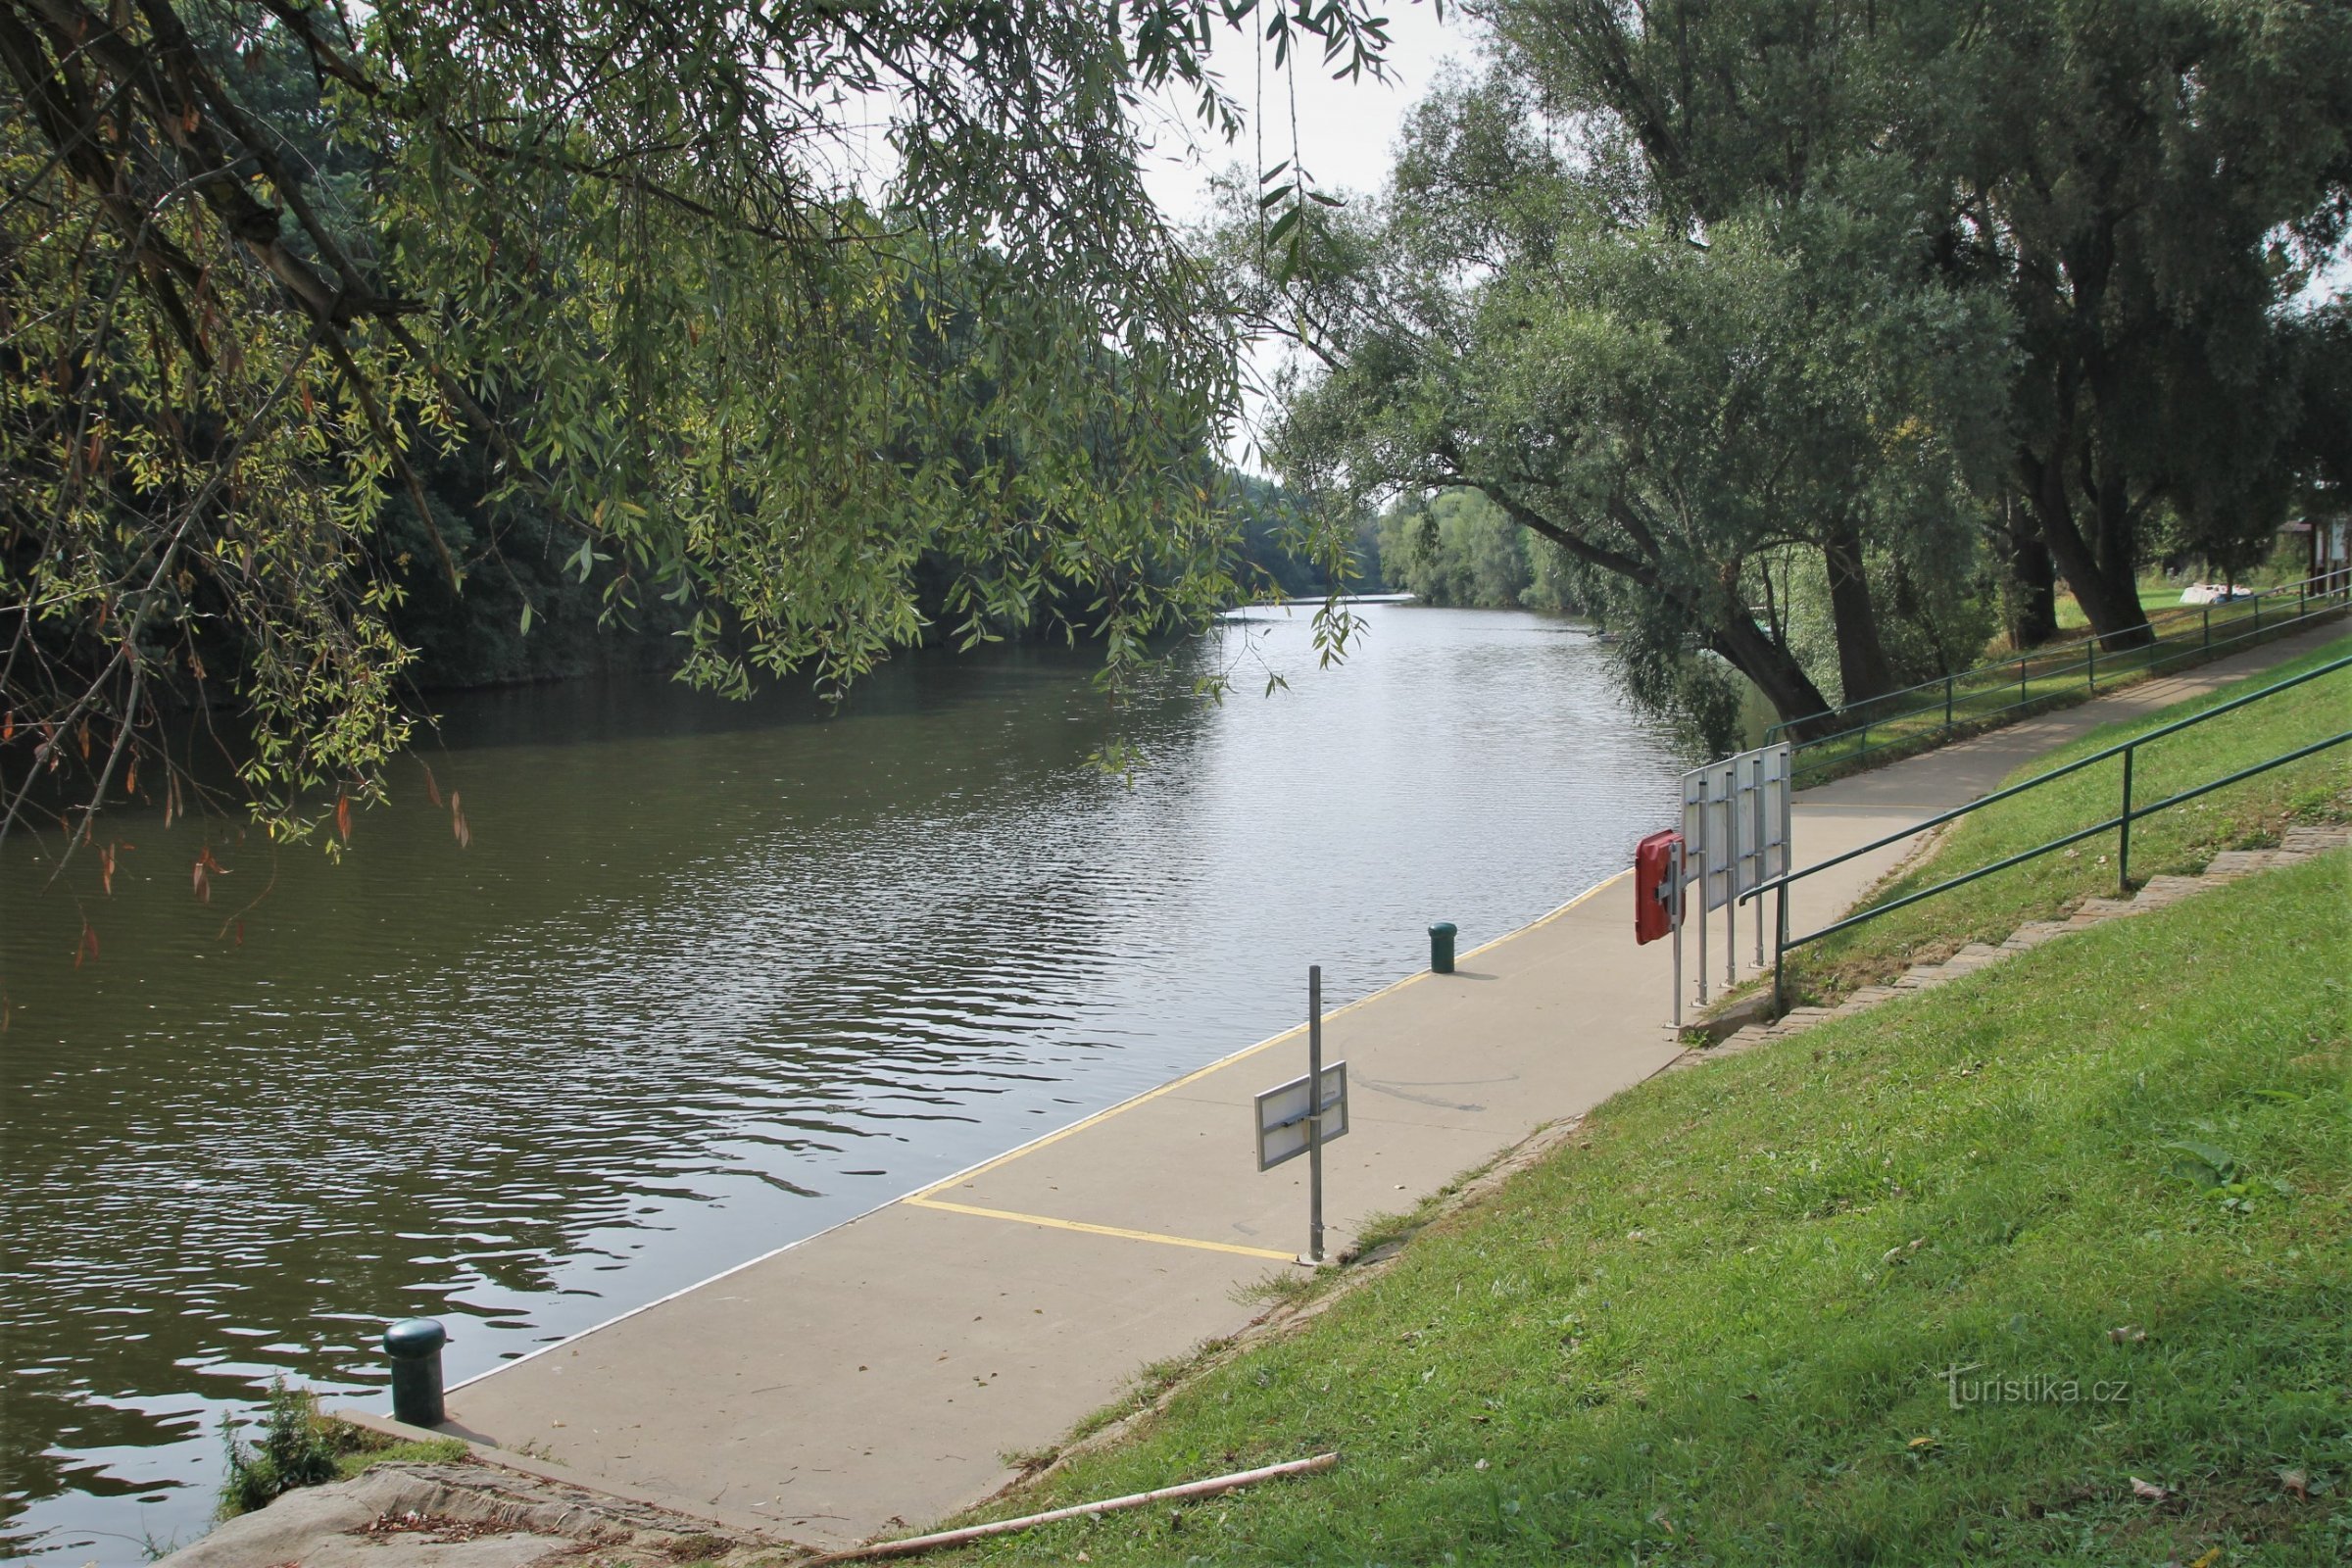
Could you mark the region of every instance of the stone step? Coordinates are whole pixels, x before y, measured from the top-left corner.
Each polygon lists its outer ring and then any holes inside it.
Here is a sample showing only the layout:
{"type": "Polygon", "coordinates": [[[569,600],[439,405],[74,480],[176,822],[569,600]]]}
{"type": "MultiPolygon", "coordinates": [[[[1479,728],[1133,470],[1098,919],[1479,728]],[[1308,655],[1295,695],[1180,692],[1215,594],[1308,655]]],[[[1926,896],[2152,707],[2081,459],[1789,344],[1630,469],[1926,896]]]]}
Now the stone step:
{"type": "Polygon", "coordinates": [[[2209,862],[2206,872],[2207,876],[2239,874],[2269,868],[2273,852],[2268,850],[2240,850],[2224,852],[2218,855],[2209,862]]]}

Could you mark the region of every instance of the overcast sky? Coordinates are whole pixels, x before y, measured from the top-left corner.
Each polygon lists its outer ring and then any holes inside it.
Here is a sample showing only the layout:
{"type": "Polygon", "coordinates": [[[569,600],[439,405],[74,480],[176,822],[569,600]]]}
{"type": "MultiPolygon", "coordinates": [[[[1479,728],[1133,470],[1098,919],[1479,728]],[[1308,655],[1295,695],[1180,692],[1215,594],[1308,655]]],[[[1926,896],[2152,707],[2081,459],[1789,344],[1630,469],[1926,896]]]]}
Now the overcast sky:
{"type": "MultiPolygon", "coordinates": [[[[1257,166],[1261,145],[1266,169],[1292,157],[1294,92],[1297,145],[1301,163],[1318,188],[1329,194],[1376,193],[1386,181],[1398,129],[1407,111],[1421,98],[1446,62],[1475,63],[1473,33],[1451,5],[1442,24],[1426,0],[1399,0],[1391,13],[1387,79],[1333,80],[1315,56],[1275,73],[1269,45],[1262,48],[1263,125],[1259,125],[1261,43],[1255,31],[1221,30],[1212,53],[1212,66],[1252,122],[1238,143],[1226,143],[1199,123],[1191,101],[1172,96],[1152,132],[1156,147],[1145,162],[1146,182],[1164,213],[1180,225],[1208,216],[1210,178],[1238,165],[1257,166]]],[[[1245,430],[1227,452],[1228,460],[1253,471],[1265,471],[1251,450],[1253,432],[1245,430]]],[[[1251,371],[1260,382],[1270,377],[1281,357],[1279,350],[1264,345],[1250,356],[1251,371]]],[[[1254,426],[1263,413],[1262,399],[1250,397],[1246,421],[1254,426]]]]}
{"type": "MultiPolygon", "coordinates": [[[[1318,59],[1295,60],[1279,74],[1272,69],[1270,45],[1264,47],[1263,126],[1252,123],[1239,143],[1229,145],[1199,126],[1187,102],[1177,101],[1156,132],[1157,151],[1146,164],[1147,180],[1164,212],[1181,223],[1205,215],[1208,178],[1235,164],[1255,162],[1262,128],[1265,167],[1281,163],[1291,156],[1291,93],[1296,90],[1298,144],[1305,170],[1325,191],[1377,191],[1385,180],[1396,132],[1407,110],[1422,96],[1448,57],[1468,63],[1475,57],[1468,26],[1450,6],[1442,25],[1425,0],[1398,0],[1390,18],[1389,80],[1330,80],[1318,59]]],[[[1229,92],[1254,117],[1258,106],[1260,42],[1255,31],[1225,29],[1219,32],[1211,61],[1229,92]]]]}

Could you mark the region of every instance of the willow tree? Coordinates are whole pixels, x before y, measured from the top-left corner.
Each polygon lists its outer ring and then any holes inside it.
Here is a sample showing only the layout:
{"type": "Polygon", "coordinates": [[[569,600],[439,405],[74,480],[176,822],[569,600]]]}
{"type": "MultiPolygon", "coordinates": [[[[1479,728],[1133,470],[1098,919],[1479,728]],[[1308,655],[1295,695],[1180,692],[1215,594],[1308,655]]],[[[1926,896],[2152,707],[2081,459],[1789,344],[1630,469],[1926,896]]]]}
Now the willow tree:
{"type": "Polygon", "coordinates": [[[833,3],[829,0],[0,0],[0,756],[1,830],[51,814],[74,830],[122,793],[176,792],[158,708],[186,701],[234,714],[246,803],[282,835],[372,798],[412,720],[381,522],[388,495],[412,498],[437,570],[458,582],[498,563],[448,549],[417,483],[418,454],[465,441],[495,453],[495,492],[569,519],[583,576],[604,562],[616,616],[656,595],[685,608],[690,679],[737,692],[763,670],[848,681],[919,630],[914,565],[945,564],[964,638],[1056,601],[1090,603],[1113,663],[1228,595],[1229,527],[1199,480],[1234,398],[1231,329],[1218,298],[1153,211],[1139,175],[1139,111],[1171,91],[1228,136],[1244,111],[1204,63],[1219,27],[1260,26],[1280,66],[1303,46],[1337,72],[1377,71],[1386,33],[1364,5],[1186,0],[833,3]]]}
{"type": "Polygon", "coordinates": [[[2180,529],[2220,556],[2259,547],[2282,515],[2301,399],[2292,376],[2306,286],[2341,248],[2352,217],[2352,10],[2336,0],[1891,0],[1860,6],[1830,0],[1469,0],[1496,36],[1497,56],[1544,97],[1596,175],[1671,225],[1699,230],[1739,211],[1824,197],[1877,204],[1930,239],[1908,261],[1998,297],[2011,318],[2013,355],[1984,371],[2008,398],[2007,470],[1991,500],[2011,502],[1998,541],[2039,602],[2026,619],[2048,629],[2053,562],[2102,638],[2126,646],[2148,635],[2134,581],[2160,530],[2180,529]]]}
{"type": "MultiPolygon", "coordinates": [[[[1861,567],[1864,549],[1889,553],[1937,585],[1964,574],[1975,517],[1964,464],[1995,435],[1998,405],[1979,368],[2000,362],[1998,311],[1922,274],[1922,237],[1866,207],[1826,195],[1740,208],[1697,229],[1562,133],[1544,96],[1505,61],[1488,77],[1436,95],[1412,118],[1388,199],[1361,209],[1311,216],[1313,267],[1257,270],[1260,312],[1306,347],[1310,365],[1291,389],[1271,450],[1293,480],[1360,501],[1474,489],[1581,567],[1586,603],[1614,610],[1636,694],[1666,701],[1713,668],[1688,657],[1703,649],[1748,677],[1799,734],[1833,726],[1824,693],[1774,611],[1773,563],[1799,551],[1824,564],[1830,585],[1844,696],[1863,699],[1892,684],[1861,567]]],[[[1237,268],[1261,254],[1246,216],[1226,241],[1237,268]]]]}

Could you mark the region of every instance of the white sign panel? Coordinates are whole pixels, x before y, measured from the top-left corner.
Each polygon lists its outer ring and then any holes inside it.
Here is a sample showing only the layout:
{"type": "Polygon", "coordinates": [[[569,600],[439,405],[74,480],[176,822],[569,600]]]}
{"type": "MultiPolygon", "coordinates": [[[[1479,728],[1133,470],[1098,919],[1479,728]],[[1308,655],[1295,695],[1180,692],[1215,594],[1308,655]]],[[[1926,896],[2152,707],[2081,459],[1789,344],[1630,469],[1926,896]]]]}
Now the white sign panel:
{"type": "MultiPolygon", "coordinates": [[[[1305,1074],[1256,1096],[1256,1125],[1259,1169],[1263,1171],[1308,1151],[1310,1116],[1305,1074]]],[[[1345,1060],[1322,1068],[1321,1140],[1325,1145],[1347,1134],[1348,1128],[1348,1100],[1345,1060]]]]}
{"type": "Polygon", "coordinates": [[[1703,914],[1788,869],[1790,808],[1789,794],[1789,745],[1782,743],[1690,771],[1681,778],[1686,881],[1700,883],[1700,897],[1690,904],[1703,914]]]}

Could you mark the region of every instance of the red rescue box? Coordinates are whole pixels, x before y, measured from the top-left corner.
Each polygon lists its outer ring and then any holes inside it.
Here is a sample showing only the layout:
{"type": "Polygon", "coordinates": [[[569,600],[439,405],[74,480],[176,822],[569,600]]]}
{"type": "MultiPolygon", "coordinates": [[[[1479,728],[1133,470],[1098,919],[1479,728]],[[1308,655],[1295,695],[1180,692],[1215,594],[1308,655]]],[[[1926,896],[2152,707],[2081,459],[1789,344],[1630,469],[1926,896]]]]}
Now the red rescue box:
{"type": "Polygon", "coordinates": [[[1673,873],[1683,840],[1679,832],[1668,830],[1651,834],[1641,841],[1635,856],[1636,930],[1638,946],[1671,935],[1675,924],[1673,873]]]}

